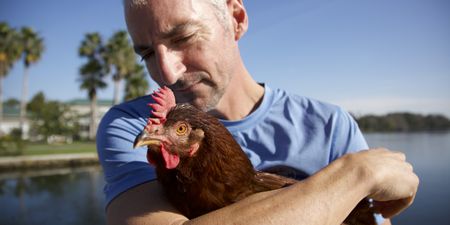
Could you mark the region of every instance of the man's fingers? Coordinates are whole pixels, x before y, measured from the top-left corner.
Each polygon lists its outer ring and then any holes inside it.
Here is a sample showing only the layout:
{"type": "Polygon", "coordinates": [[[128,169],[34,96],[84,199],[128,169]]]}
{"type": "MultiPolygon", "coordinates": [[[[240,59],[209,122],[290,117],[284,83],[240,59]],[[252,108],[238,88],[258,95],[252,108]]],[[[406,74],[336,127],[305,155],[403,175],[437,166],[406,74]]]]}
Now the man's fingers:
{"type": "Polygon", "coordinates": [[[373,202],[373,206],[374,210],[376,213],[380,213],[385,218],[391,218],[396,215],[397,215],[411,205],[415,197],[415,195],[408,198],[396,200],[380,202],[376,201],[373,202]]]}
{"type": "Polygon", "coordinates": [[[380,148],[371,149],[370,151],[378,151],[382,152],[387,155],[400,160],[403,161],[407,160],[406,159],[406,155],[403,152],[399,151],[391,150],[384,148],[380,147],[380,148]]]}
{"type": "Polygon", "coordinates": [[[393,153],[398,159],[402,161],[406,161],[406,156],[403,152],[395,151],[393,153]]]}
{"type": "MultiPolygon", "coordinates": [[[[419,183],[419,179],[417,175],[412,173],[403,181],[409,185],[404,188],[406,188],[405,193],[405,197],[397,200],[383,201],[373,201],[374,211],[381,214],[386,218],[390,218],[398,214],[410,206],[413,202],[417,192],[419,183]]],[[[408,164],[411,168],[412,171],[412,165],[408,164]]]]}

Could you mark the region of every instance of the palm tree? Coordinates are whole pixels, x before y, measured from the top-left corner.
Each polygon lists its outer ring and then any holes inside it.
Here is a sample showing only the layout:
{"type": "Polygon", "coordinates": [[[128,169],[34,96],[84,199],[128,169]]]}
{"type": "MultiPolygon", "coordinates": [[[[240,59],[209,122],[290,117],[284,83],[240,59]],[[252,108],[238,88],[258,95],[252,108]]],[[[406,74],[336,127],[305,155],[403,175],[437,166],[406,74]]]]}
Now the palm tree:
{"type": "Polygon", "coordinates": [[[90,112],[89,137],[92,141],[95,137],[97,126],[97,89],[102,89],[107,86],[103,79],[107,73],[107,67],[104,60],[104,46],[103,46],[100,34],[96,33],[89,33],[85,35],[85,39],[83,40],[79,49],[79,56],[86,57],[88,61],[80,67],[81,83],[80,88],[88,91],[88,95],[90,102],[90,112]]]}
{"type": "Polygon", "coordinates": [[[135,68],[133,72],[128,76],[124,79],[126,79],[125,90],[125,95],[124,99],[126,100],[130,100],[135,98],[141,96],[145,95],[149,89],[149,84],[147,78],[146,80],[147,75],[146,75],[144,67],[138,64],[135,64],[135,68]]]}
{"type": "MultiPolygon", "coordinates": [[[[7,76],[10,70],[15,62],[20,59],[21,49],[18,32],[14,29],[10,27],[7,23],[1,21],[0,26],[0,124],[2,123],[3,117],[3,78],[7,76]]],[[[1,130],[0,133],[1,136],[1,130]]]]}
{"type": "Polygon", "coordinates": [[[105,51],[105,59],[107,63],[113,71],[112,77],[114,82],[114,104],[119,104],[119,96],[121,81],[135,69],[136,60],[136,56],[129,40],[128,35],[126,31],[117,31],[108,41],[105,51]]]}
{"type": "Polygon", "coordinates": [[[31,28],[27,27],[23,27],[20,32],[23,58],[24,68],[22,95],[20,111],[20,127],[23,135],[23,130],[25,121],[26,113],[26,101],[28,90],[28,71],[30,66],[40,60],[42,54],[44,50],[44,46],[43,39],[31,28]]]}

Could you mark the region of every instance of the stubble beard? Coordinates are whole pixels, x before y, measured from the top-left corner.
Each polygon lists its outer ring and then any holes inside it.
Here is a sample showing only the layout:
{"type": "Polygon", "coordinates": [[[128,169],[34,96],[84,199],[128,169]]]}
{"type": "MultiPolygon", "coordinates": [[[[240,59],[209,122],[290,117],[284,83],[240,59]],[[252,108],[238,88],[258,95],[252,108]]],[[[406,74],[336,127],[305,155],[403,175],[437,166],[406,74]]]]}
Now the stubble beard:
{"type": "Polygon", "coordinates": [[[217,89],[215,92],[211,91],[211,97],[208,102],[206,102],[203,108],[200,109],[203,110],[205,112],[211,111],[215,109],[223,95],[224,95],[224,90],[223,88],[221,89],[217,89]]]}
{"type": "Polygon", "coordinates": [[[173,85],[169,86],[175,93],[176,98],[178,103],[190,103],[195,107],[205,112],[215,109],[217,105],[223,96],[225,92],[225,87],[221,87],[210,79],[209,75],[203,72],[199,72],[185,77],[185,79],[179,80],[173,85]],[[204,85],[204,91],[200,92],[178,92],[175,90],[184,89],[193,85],[204,85]]]}

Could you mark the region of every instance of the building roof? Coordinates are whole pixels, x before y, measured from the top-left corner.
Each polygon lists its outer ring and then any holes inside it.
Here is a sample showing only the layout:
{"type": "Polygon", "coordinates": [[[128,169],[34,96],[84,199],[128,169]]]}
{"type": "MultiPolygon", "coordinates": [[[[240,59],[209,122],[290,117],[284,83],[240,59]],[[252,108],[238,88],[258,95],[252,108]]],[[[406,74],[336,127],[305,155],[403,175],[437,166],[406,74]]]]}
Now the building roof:
{"type": "Polygon", "coordinates": [[[12,118],[19,117],[20,113],[20,106],[9,106],[5,104],[3,104],[3,117],[6,118],[12,118]]]}
{"type": "MultiPolygon", "coordinates": [[[[90,101],[87,99],[75,99],[65,102],[63,102],[69,105],[90,105],[90,101]]],[[[113,104],[113,100],[110,100],[101,99],[97,100],[97,105],[100,106],[112,106],[113,104]]]]}
{"type": "MultiPolygon", "coordinates": [[[[4,103],[3,106],[3,117],[6,118],[18,118],[20,114],[20,105],[9,106],[4,103]]],[[[69,105],[70,106],[88,106],[90,105],[90,101],[86,99],[75,99],[68,101],[62,103],[69,105]]],[[[103,106],[110,107],[114,104],[112,100],[108,100],[100,99],[102,100],[97,100],[97,106],[103,106]]]]}

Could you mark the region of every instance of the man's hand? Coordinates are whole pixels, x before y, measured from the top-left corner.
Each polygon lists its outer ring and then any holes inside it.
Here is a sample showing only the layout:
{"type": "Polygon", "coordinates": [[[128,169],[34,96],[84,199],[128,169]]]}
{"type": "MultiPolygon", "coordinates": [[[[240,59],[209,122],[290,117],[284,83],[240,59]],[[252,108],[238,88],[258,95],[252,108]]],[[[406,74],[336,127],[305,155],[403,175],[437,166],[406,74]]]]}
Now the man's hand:
{"type": "Polygon", "coordinates": [[[350,162],[361,167],[364,174],[369,179],[364,179],[372,182],[372,187],[368,194],[368,197],[374,200],[375,211],[382,214],[386,218],[390,218],[398,214],[412,204],[416,194],[419,183],[419,179],[413,171],[412,165],[405,161],[405,154],[381,148],[379,149],[375,149],[363,151],[347,156],[350,160],[350,162]]]}

